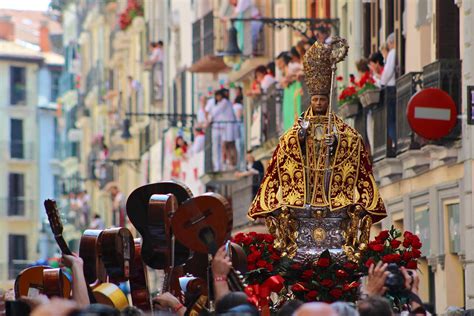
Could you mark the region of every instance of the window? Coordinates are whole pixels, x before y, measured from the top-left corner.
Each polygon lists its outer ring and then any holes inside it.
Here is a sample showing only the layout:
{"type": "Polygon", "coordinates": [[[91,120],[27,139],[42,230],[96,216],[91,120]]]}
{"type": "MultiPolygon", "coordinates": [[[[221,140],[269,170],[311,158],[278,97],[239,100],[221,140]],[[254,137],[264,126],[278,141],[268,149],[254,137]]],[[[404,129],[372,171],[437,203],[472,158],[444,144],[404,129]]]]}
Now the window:
{"type": "Polygon", "coordinates": [[[424,206],[419,208],[415,210],[414,219],[414,226],[415,224],[414,234],[418,235],[423,245],[421,250],[424,257],[428,257],[430,254],[430,230],[429,215],[429,211],[428,207],[424,206]]]}
{"type": "Polygon", "coordinates": [[[51,74],[51,89],[50,102],[56,102],[57,99],[59,94],[59,89],[60,79],[61,73],[56,71],[52,71],[51,74]]]}
{"type": "Polygon", "coordinates": [[[10,103],[13,105],[26,105],[26,71],[24,67],[20,67],[10,66],[10,103]]]}
{"type": "Polygon", "coordinates": [[[23,120],[19,119],[11,119],[10,122],[10,157],[12,158],[21,159],[25,158],[24,155],[23,131],[23,120]]]}
{"type": "Polygon", "coordinates": [[[8,236],[9,266],[9,278],[15,278],[20,271],[24,268],[26,268],[24,261],[27,259],[27,240],[25,235],[14,235],[12,234],[8,236]]]}
{"type": "Polygon", "coordinates": [[[417,0],[417,8],[416,23],[416,27],[419,27],[429,22],[428,17],[429,19],[428,8],[428,0],[417,0]]]}
{"type": "Polygon", "coordinates": [[[454,204],[449,204],[445,207],[447,207],[447,223],[449,243],[449,252],[452,254],[456,254],[460,253],[461,248],[460,247],[461,236],[460,227],[460,216],[459,203],[454,204]]]}
{"type": "Polygon", "coordinates": [[[8,216],[20,216],[24,215],[25,211],[24,188],[24,174],[18,173],[9,173],[9,177],[8,179],[9,183],[8,208],[8,216]]]}

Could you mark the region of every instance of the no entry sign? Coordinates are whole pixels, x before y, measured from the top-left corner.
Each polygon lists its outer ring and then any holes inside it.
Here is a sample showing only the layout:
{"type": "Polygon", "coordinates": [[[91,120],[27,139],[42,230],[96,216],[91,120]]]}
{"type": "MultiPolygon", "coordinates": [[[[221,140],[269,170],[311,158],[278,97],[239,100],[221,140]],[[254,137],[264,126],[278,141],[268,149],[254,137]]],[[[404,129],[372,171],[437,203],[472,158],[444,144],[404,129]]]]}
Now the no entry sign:
{"type": "Polygon", "coordinates": [[[409,124],[414,132],[427,139],[433,140],[441,138],[448,135],[455,126],[457,119],[457,113],[456,106],[452,98],[443,90],[435,88],[428,88],[420,91],[411,97],[407,106],[407,117],[409,124]]]}

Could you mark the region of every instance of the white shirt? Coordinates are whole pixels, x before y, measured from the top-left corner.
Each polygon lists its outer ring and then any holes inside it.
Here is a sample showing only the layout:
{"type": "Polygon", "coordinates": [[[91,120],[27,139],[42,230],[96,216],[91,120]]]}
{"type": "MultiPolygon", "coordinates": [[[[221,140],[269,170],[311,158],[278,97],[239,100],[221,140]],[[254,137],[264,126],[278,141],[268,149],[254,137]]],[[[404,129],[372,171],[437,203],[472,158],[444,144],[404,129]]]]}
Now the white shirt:
{"type": "Polygon", "coordinates": [[[385,63],[384,69],[381,76],[380,84],[383,86],[395,86],[396,81],[395,78],[396,55],[396,53],[395,49],[391,49],[388,54],[385,63]]]}
{"type": "Polygon", "coordinates": [[[243,105],[239,103],[235,103],[233,104],[233,108],[234,114],[235,116],[238,121],[242,121],[242,117],[243,115],[242,111],[243,109],[243,105]],[[239,114],[240,111],[240,116],[239,114]]]}
{"type": "Polygon", "coordinates": [[[150,56],[150,60],[154,63],[161,62],[163,62],[163,52],[162,48],[157,47],[153,49],[150,56]]]}
{"type": "Polygon", "coordinates": [[[206,113],[204,108],[200,107],[197,113],[197,123],[202,125],[203,124],[207,122],[206,117],[206,113]]]}
{"type": "Polygon", "coordinates": [[[270,74],[266,74],[262,80],[260,84],[261,88],[262,88],[263,92],[267,92],[266,91],[272,84],[276,82],[276,79],[272,76],[270,74]]]}

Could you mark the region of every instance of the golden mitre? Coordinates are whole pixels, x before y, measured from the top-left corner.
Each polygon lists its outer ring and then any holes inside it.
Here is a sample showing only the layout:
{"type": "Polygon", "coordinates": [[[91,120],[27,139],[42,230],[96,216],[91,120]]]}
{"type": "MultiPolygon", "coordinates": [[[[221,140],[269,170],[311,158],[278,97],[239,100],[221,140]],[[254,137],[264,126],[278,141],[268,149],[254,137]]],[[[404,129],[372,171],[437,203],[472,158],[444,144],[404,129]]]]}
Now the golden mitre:
{"type": "Polygon", "coordinates": [[[315,42],[305,54],[303,58],[303,64],[305,76],[305,81],[309,91],[310,95],[329,95],[331,88],[332,62],[331,56],[332,52],[332,46],[323,43],[315,42]]]}

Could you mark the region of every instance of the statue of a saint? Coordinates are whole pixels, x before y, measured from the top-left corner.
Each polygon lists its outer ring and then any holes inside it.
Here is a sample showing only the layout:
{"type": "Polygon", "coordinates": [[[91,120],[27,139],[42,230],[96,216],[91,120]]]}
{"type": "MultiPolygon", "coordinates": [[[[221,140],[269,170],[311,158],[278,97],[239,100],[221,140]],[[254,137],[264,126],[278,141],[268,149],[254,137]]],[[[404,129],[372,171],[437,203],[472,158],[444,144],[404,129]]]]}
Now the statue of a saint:
{"type": "Polygon", "coordinates": [[[371,225],[386,216],[385,208],[373,176],[371,163],[360,134],[331,111],[330,100],[333,96],[335,64],[345,57],[348,47],[344,39],[334,38],[331,44],[315,43],[306,53],[303,59],[306,84],[311,95],[311,104],[294,125],[280,138],[258,192],[247,214],[252,219],[265,218],[268,229],[276,238],[276,245],[291,258],[302,261],[315,259],[327,248],[336,259],[357,261],[361,253],[367,246],[371,225]]]}

